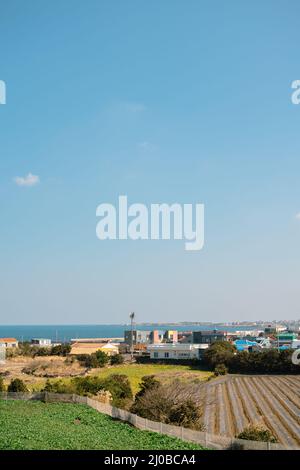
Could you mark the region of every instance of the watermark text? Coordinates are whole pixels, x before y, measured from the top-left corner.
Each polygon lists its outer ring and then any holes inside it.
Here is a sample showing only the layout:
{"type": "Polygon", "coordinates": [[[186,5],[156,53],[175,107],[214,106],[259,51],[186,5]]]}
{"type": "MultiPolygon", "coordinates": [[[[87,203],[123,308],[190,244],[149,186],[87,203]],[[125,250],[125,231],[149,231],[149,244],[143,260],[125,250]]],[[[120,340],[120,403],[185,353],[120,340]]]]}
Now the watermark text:
{"type": "Polygon", "coordinates": [[[96,210],[96,216],[101,218],[96,227],[96,235],[100,240],[104,240],[108,239],[113,240],[124,240],[128,239],[135,240],[185,240],[185,249],[188,251],[198,251],[202,249],[204,245],[204,204],[184,204],[174,203],[170,205],[165,203],[159,204],[150,204],[149,209],[145,204],[137,203],[128,205],[128,200],[126,195],[120,195],[118,202],[118,207],[108,203],[103,203],[98,206],[96,210]]]}

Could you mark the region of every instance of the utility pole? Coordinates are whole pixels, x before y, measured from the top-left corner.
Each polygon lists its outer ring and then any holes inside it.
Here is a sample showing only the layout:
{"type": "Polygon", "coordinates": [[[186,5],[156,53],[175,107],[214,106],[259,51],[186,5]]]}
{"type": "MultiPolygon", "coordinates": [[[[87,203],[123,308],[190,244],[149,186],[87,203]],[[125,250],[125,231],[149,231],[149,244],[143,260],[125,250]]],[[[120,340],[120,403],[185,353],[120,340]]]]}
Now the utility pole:
{"type": "Polygon", "coordinates": [[[130,313],[131,327],[131,349],[130,347],[131,351],[130,350],[131,354],[131,361],[133,361],[133,350],[134,352],[133,343],[133,326],[135,314],[136,313],[132,312],[130,313]]]}

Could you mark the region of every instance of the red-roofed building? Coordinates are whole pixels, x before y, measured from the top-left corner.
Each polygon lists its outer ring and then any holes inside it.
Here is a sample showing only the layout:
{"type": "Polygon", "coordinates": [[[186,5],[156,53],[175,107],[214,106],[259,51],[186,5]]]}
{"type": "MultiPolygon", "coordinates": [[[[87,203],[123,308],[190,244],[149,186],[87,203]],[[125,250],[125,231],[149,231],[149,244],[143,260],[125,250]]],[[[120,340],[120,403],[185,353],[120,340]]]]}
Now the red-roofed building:
{"type": "Polygon", "coordinates": [[[7,348],[17,348],[18,346],[18,341],[14,338],[0,338],[0,346],[7,348]]]}

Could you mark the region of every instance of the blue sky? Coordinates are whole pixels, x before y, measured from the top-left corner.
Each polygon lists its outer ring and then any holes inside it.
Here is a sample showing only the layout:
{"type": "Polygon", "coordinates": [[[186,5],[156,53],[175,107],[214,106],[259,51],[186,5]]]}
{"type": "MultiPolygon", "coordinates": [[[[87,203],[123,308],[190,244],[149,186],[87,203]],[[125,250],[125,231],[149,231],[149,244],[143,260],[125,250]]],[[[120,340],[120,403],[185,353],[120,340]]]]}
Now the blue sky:
{"type": "Polygon", "coordinates": [[[7,104],[0,106],[0,201],[1,206],[0,257],[0,323],[115,323],[128,321],[128,311],[135,310],[139,321],[207,321],[299,318],[300,238],[300,141],[299,137],[300,107],[291,103],[291,81],[300,79],[299,40],[299,2],[271,0],[247,2],[234,1],[170,0],[149,2],[145,0],[71,0],[38,1],[0,0],[0,77],[7,85],[7,104]],[[96,207],[102,202],[116,203],[119,194],[127,194],[130,203],[205,203],[205,246],[201,252],[185,252],[183,241],[99,241],[96,237],[96,207]],[[30,186],[16,184],[16,177],[23,178],[30,173],[39,177],[39,182],[30,186]]]}

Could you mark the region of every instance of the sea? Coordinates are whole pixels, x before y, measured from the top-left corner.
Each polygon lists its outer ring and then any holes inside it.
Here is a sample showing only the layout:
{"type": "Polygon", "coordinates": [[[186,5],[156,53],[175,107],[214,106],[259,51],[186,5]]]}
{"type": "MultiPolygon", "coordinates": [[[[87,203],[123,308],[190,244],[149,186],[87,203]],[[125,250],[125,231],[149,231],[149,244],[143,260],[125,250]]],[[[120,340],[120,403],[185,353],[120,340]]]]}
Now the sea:
{"type": "MultiPolygon", "coordinates": [[[[86,325],[75,325],[0,325],[0,338],[9,337],[15,338],[19,341],[30,341],[34,338],[45,338],[50,339],[54,342],[66,342],[76,338],[124,338],[124,331],[130,329],[130,324],[118,324],[108,325],[104,324],[86,325]]],[[[210,330],[215,329],[229,332],[251,330],[257,330],[259,326],[237,326],[217,325],[183,324],[165,324],[136,324],[135,328],[143,330],[151,330],[156,329],[160,331],[167,330],[189,331],[202,330],[210,330]]]]}

